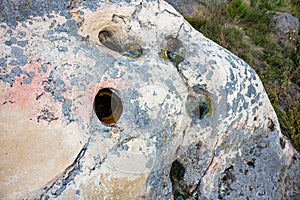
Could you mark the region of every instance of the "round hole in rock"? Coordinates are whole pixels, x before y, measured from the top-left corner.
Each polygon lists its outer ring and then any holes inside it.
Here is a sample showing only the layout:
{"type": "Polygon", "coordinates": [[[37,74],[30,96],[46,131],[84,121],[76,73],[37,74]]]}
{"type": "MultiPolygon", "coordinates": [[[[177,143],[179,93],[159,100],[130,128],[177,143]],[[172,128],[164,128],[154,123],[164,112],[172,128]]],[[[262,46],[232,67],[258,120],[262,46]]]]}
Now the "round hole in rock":
{"type": "Polygon", "coordinates": [[[186,110],[188,115],[194,120],[202,119],[208,112],[209,110],[209,105],[204,100],[201,96],[197,97],[195,97],[191,95],[189,95],[186,102],[186,110]]]}
{"type": "Polygon", "coordinates": [[[122,101],[121,100],[117,92],[117,91],[114,90],[110,88],[103,88],[101,89],[100,89],[95,97],[94,102],[94,108],[96,115],[101,122],[106,125],[110,126],[115,124],[119,119],[122,113],[123,109],[122,101]]]}
{"type": "Polygon", "coordinates": [[[100,31],[98,37],[100,42],[103,43],[103,42],[108,40],[109,39],[114,35],[109,31],[103,30],[105,31],[100,31]]]}
{"type": "Polygon", "coordinates": [[[99,40],[101,44],[112,50],[122,54],[124,56],[126,56],[132,58],[139,58],[143,53],[141,46],[140,46],[135,39],[115,30],[103,30],[99,32],[98,37],[99,40]]]}
{"type": "MultiPolygon", "coordinates": [[[[170,177],[172,185],[173,195],[175,200],[181,199],[185,199],[183,195],[183,190],[182,190],[184,187],[181,183],[180,181],[183,180],[186,170],[184,166],[177,160],[175,160],[172,164],[170,171],[170,177]]],[[[187,196],[187,195],[188,194],[184,195],[187,196]]]]}
{"type": "Polygon", "coordinates": [[[102,30],[104,31],[100,31],[98,35],[98,38],[101,44],[102,44],[108,48],[112,50],[120,53],[122,52],[122,48],[118,36],[118,34],[112,31],[106,30],[102,30]]]}
{"type": "Polygon", "coordinates": [[[177,64],[181,63],[184,59],[182,55],[181,56],[180,52],[171,52],[167,51],[167,56],[170,61],[176,64],[177,64]]]}
{"type": "Polygon", "coordinates": [[[177,160],[175,160],[172,164],[170,171],[170,176],[172,183],[174,180],[179,181],[183,179],[185,174],[185,169],[183,165],[177,160]]]}
{"type": "Polygon", "coordinates": [[[175,38],[172,36],[166,36],[167,44],[166,48],[161,49],[161,55],[164,60],[169,60],[175,64],[177,65],[183,61],[184,59],[185,51],[186,51],[182,43],[179,39],[175,38]]]}

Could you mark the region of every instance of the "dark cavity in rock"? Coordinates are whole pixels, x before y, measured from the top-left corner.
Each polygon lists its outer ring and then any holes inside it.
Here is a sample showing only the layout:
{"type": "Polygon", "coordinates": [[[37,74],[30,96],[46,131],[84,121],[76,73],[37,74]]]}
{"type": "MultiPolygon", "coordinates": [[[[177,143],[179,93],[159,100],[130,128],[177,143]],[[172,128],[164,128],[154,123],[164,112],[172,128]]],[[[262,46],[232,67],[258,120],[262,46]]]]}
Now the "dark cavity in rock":
{"type": "Polygon", "coordinates": [[[123,109],[122,102],[116,91],[112,89],[108,88],[104,88],[99,90],[99,91],[95,97],[94,102],[94,109],[96,114],[98,118],[103,124],[108,125],[110,126],[115,124],[119,119],[122,113],[123,109]]]}
{"type": "Polygon", "coordinates": [[[170,178],[172,183],[172,187],[173,195],[175,200],[180,199],[184,199],[184,191],[182,191],[182,187],[180,181],[183,180],[185,173],[185,169],[181,163],[177,160],[175,160],[172,164],[170,171],[170,178]]]}

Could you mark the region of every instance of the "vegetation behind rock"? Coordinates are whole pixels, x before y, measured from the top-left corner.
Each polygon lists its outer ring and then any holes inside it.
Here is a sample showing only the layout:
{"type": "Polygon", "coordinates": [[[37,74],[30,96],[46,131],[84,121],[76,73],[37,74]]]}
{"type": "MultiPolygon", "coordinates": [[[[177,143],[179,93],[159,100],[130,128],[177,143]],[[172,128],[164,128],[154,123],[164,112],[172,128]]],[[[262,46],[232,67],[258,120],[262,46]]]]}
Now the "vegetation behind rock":
{"type": "Polygon", "coordinates": [[[300,17],[300,0],[233,0],[231,1],[197,1],[199,9],[193,9],[196,5],[194,0],[189,9],[194,11],[188,14],[182,13],[193,27],[197,29],[206,36],[234,53],[243,59],[253,67],[259,75],[262,81],[278,117],[283,134],[288,137],[298,151],[300,151],[300,43],[299,30],[291,30],[287,33],[278,34],[278,28],[269,22],[275,14],[279,12],[287,12],[299,19],[300,17]]]}

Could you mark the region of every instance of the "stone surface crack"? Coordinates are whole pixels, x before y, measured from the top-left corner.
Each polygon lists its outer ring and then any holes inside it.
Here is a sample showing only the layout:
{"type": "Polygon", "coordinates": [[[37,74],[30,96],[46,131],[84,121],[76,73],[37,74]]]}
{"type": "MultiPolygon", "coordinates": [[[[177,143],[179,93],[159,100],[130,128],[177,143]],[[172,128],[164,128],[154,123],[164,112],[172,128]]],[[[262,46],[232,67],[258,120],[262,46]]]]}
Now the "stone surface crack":
{"type": "MultiPolygon", "coordinates": [[[[203,177],[205,176],[208,170],[212,164],[215,156],[216,151],[216,147],[218,143],[218,138],[216,142],[216,143],[212,152],[213,153],[212,158],[211,158],[207,167],[204,171],[203,175],[201,176],[203,177]]],[[[201,177],[199,181],[200,182],[198,182],[196,187],[195,188],[191,193],[191,194],[195,194],[200,186],[201,182],[201,177]]]]}
{"type": "Polygon", "coordinates": [[[184,83],[187,87],[189,87],[188,82],[188,78],[183,75],[182,71],[179,67],[177,63],[175,66],[177,70],[177,71],[179,74],[184,83]]]}
{"type": "Polygon", "coordinates": [[[42,92],[44,93],[37,94],[36,96],[36,100],[38,100],[46,93],[42,92]]]}
{"type": "Polygon", "coordinates": [[[118,19],[122,20],[124,23],[125,25],[126,23],[126,22],[124,18],[125,18],[125,16],[117,15],[118,14],[113,14],[112,17],[111,21],[117,23],[118,23],[119,20],[118,19]]]}
{"type": "Polygon", "coordinates": [[[65,169],[63,173],[50,184],[50,186],[46,186],[43,188],[44,192],[40,197],[39,199],[48,199],[49,197],[49,195],[54,195],[52,196],[57,197],[61,195],[67,187],[69,183],[73,181],[76,176],[82,171],[81,169],[82,167],[80,163],[80,161],[85,154],[87,150],[90,140],[88,140],[88,141],[83,147],[72,164],[65,169]]]}
{"type": "Polygon", "coordinates": [[[162,11],[162,12],[166,12],[176,17],[181,17],[175,13],[172,12],[166,9],[165,9],[163,10],[162,11]]]}
{"type": "Polygon", "coordinates": [[[101,169],[100,168],[107,158],[108,157],[106,154],[102,160],[101,157],[99,155],[94,157],[95,162],[94,166],[90,169],[89,174],[90,174],[97,169],[101,169]]]}
{"type": "Polygon", "coordinates": [[[176,38],[180,37],[179,36],[179,34],[184,24],[185,23],[182,23],[179,28],[177,32],[176,38]]]}

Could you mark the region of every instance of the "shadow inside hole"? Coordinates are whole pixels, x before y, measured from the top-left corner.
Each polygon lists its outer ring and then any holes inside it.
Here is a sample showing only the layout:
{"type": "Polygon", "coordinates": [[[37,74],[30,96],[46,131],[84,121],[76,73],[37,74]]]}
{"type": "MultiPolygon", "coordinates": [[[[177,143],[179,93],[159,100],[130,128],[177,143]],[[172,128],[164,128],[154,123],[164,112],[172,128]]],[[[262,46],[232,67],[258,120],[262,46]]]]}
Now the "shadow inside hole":
{"type": "Polygon", "coordinates": [[[119,119],[122,113],[123,109],[122,101],[115,90],[108,88],[102,88],[104,89],[100,89],[95,97],[94,102],[94,108],[96,115],[101,122],[106,125],[110,126],[115,124],[119,119]]]}
{"type": "Polygon", "coordinates": [[[208,104],[203,97],[199,96],[200,97],[195,97],[189,94],[186,103],[186,110],[188,115],[194,120],[196,120],[203,119],[205,115],[209,112],[209,106],[208,104]]]}
{"type": "Polygon", "coordinates": [[[200,122],[198,121],[204,118],[208,115],[212,114],[213,110],[213,101],[210,93],[204,88],[200,85],[195,85],[195,86],[188,88],[188,96],[185,105],[186,111],[189,117],[195,122],[200,122]]]}
{"type": "Polygon", "coordinates": [[[166,38],[167,44],[166,48],[162,48],[161,50],[161,54],[162,58],[166,60],[170,60],[172,62],[176,65],[177,65],[183,61],[184,60],[185,50],[182,43],[178,38],[174,38],[173,36],[167,36],[166,38]]]}
{"type": "Polygon", "coordinates": [[[106,30],[104,30],[99,32],[98,38],[101,44],[102,44],[108,48],[112,50],[120,53],[122,52],[122,48],[120,44],[120,42],[118,38],[114,32],[106,30]]]}
{"type": "Polygon", "coordinates": [[[173,180],[179,181],[183,179],[185,173],[185,169],[181,163],[177,160],[175,160],[172,164],[170,171],[170,175],[171,181],[175,181],[173,180]]]}
{"type": "Polygon", "coordinates": [[[99,40],[101,44],[102,44],[108,48],[121,54],[124,56],[132,58],[139,58],[143,53],[142,49],[140,45],[136,43],[134,38],[125,35],[116,31],[115,31],[104,30],[99,32],[98,37],[99,40]]]}
{"type": "Polygon", "coordinates": [[[181,185],[180,181],[183,180],[185,173],[185,169],[181,163],[177,160],[175,160],[172,164],[170,171],[170,178],[172,183],[172,187],[173,195],[175,200],[180,199],[184,199],[184,197],[183,193],[185,193],[182,184],[181,185]]]}

